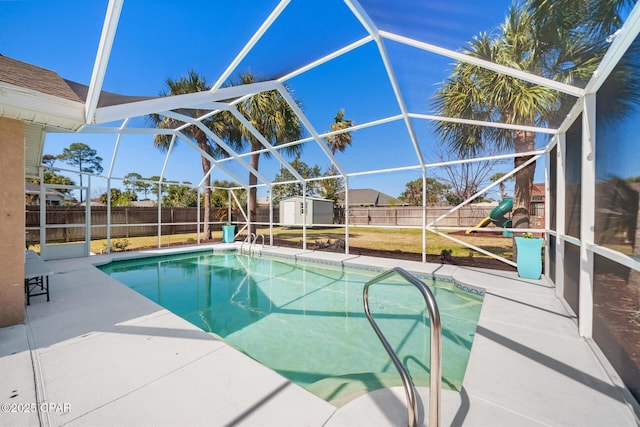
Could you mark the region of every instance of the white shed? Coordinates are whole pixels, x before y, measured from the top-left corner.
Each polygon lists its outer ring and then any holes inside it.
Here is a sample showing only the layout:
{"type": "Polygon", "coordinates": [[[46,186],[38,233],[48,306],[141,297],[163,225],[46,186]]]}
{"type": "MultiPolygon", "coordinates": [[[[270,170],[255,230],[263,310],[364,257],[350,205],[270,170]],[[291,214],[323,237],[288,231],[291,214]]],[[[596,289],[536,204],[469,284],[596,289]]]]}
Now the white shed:
{"type": "Polygon", "coordinates": [[[313,227],[314,225],[333,224],[333,200],[318,198],[306,197],[306,209],[303,203],[303,196],[294,196],[280,201],[279,214],[279,222],[284,226],[302,226],[304,218],[307,227],[313,227]]]}

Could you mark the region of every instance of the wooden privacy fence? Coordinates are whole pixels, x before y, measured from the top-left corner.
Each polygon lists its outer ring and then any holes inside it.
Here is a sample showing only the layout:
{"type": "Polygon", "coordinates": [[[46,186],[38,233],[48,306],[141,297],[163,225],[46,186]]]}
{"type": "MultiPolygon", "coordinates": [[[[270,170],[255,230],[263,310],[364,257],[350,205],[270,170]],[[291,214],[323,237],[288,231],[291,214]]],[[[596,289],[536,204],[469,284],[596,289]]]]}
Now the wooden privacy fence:
{"type": "MultiPolygon", "coordinates": [[[[158,235],[158,207],[111,207],[111,238],[122,238],[158,235]]],[[[47,228],[47,242],[69,242],[85,240],[85,207],[79,206],[46,206],[46,224],[54,228],[47,228]]],[[[161,235],[167,235],[197,232],[197,208],[165,207],[161,209],[161,235]]],[[[107,207],[91,207],[91,239],[107,239],[107,207]]],[[[40,206],[26,206],[26,228],[39,227],[40,221],[40,206]]],[[[39,230],[27,230],[26,242],[31,243],[39,243],[39,230]]],[[[212,218],[216,218],[215,211],[218,209],[212,209],[212,218]]],[[[201,222],[204,217],[204,210],[201,209],[201,222]]],[[[222,225],[213,225],[214,229],[219,229],[222,225]]],[[[224,211],[226,217],[226,209],[219,209],[224,211]]]]}
{"type": "MultiPolygon", "coordinates": [[[[354,225],[403,226],[422,226],[422,207],[404,206],[406,207],[351,207],[349,210],[349,222],[354,225]]],[[[470,227],[475,225],[489,214],[494,206],[479,205],[466,205],[437,222],[437,226],[466,227],[470,227]]],[[[452,206],[427,206],[427,224],[450,211],[452,206]]]]}
{"type": "MultiPolygon", "coordinates": [[[[158,231],[157,219],[158,215],[158,207],[111,207],[111,238],[122,238],[157,235],[158,231]]],[[[402,207],[353,207],[349,209],[349,222],[353,225],[392,226],[422,226],[422,207],[402,207]]],[[[85,240],[85,208],[80,206],[46,206],[46,223],[54,228],[47,228],[47,242],[69,242],[85,240]]],[[[197,208],[163,207],[161,211],[161,234],[166,235],[197,232],[197,208]]],[[[436,226],[471,227],[490,214],[493,205],[466,205],[439,221],[436,226]]],[[[91,207],[91,239],[105,239],[107,235],[107,207],[91,207]]],[[[28,205],[26,209],[26,228],[38,228],[40,220],[40,205],[28,205]]],[[[449,211],[451,206],[428,206],[427,211],[427,224],[449,211]]],[[[269,207],[259,207],[252,222],[269,223],[269,207]]],[[[31,243],[39,243],[39,230],[27,230],[26,242],[31,243]]],[[[335,208],[334,213],[334,224],[344,224],[344,208],[335,208]]],[[[211,218],[226,218],[227,208],[213,208],[211,218]]],[[[544,221],[537,217],[531,217],[531,228],[540,228],[544,226],[544,221]]],[[[279,220],[279,207],[274,205],[273,219],[276,224],[279,220]]],[[[243,221],[238,213],[232,213],[233,221],[243,221]]],[[[220,229],[222,223],[212,224],[214,230],[220,229]]],[[[200,219],[204,219],[204,212],[202,208],[200,219]]]]}

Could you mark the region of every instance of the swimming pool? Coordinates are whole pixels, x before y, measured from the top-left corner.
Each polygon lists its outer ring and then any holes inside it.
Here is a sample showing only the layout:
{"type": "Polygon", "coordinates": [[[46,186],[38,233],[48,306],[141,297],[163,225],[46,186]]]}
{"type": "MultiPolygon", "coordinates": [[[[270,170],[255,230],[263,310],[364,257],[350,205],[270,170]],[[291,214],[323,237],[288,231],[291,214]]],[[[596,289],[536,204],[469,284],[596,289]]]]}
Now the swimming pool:
{"type": "MultiPolygon", "coordinates": [[[[143,295],[208,332],[214,333],[231,345],[323,398],[339,405],[366,391],[402,384],[399,375],[364,315],[362,296],[364,284],[380,272],[363,269],[269,257],[254,258],[234,253],[213,254],[209,251],[115,262],[99,267],[106,273],[143,295]]],[[[370,290],[370,305],[373,315],[417,385],[429,385],[429,320],[423,298],[417,289],[398,278],[376,284],[370,290]]],[[[443,387],[459,389],[462,383],[482,303],[482,296],[459,289],[452,280],[422,278],[432,289],[440,309],[443,329],[443,387]]]]}

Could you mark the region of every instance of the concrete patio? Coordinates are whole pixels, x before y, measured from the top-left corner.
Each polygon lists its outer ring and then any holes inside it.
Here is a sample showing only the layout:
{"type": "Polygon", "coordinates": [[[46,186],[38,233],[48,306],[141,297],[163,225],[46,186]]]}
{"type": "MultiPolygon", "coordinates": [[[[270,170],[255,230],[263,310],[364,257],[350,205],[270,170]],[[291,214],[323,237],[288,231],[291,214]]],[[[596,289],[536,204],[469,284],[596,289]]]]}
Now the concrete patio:
{"type": "MultiPolygon", "coordinates": [[[[51,302],[44,297],[33,297],[24,324],[0,329],[0,404],[0,426],[105,426],[110,425],[167,426],[404,426],[407,418],[402,389],[379,390],[360,397],[339,408],[319,398],[116,281],[95,268],[93,264],[133,255],[124,253],[50,262],[57,273],[51,277],[51,302]]],[[[637,426],[639,420],[637,407],[612,369],[600,361],[598,348],[578,335],[575,319],[556,296],[553,288],[544,280],[527,282],[508,272],[279,248],[268,248],[263,251],[304,258],[327,259],[349,264],[403,267],[410,271],[451,275],[458,280],[487,290],[461,393],[442,390],[442,426],[637,426]]],[[[146,255],[204,249],[200,247],[145,251],[146,255]]],[[[428,388],[418,388],[422,402],[428,402],[428,388]]],[[[421,422],[428,418],[428,408],[421,407],[421,422]]],[[[216,250],[235,246],[219,244],[210,246],[216,250]]]]}

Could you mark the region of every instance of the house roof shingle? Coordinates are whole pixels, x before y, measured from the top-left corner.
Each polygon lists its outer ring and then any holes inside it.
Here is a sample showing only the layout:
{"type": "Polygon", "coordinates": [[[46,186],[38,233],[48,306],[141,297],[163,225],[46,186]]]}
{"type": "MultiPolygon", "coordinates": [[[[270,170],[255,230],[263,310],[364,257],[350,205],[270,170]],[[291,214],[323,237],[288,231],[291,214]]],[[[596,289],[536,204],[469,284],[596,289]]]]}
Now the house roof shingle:
{"type": "Polygon", "coordinates": [[[56,72],[1,55],[0,56],[0,81],[31,90],[73,101],[79,102],[83,102],[76,92],[72,90],[66,80],[59,76],[56,72]]]}

